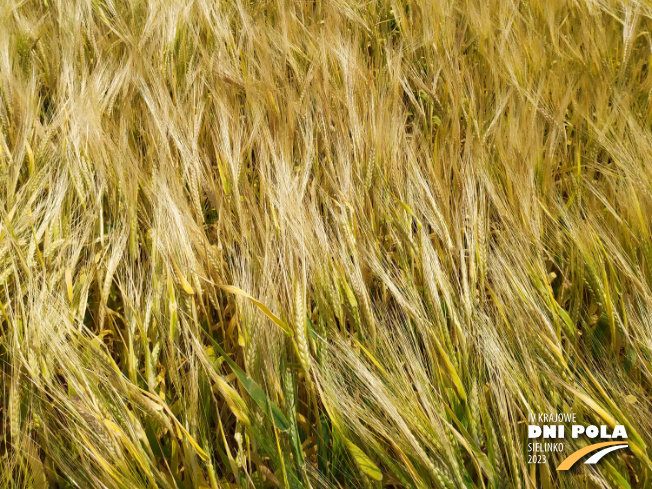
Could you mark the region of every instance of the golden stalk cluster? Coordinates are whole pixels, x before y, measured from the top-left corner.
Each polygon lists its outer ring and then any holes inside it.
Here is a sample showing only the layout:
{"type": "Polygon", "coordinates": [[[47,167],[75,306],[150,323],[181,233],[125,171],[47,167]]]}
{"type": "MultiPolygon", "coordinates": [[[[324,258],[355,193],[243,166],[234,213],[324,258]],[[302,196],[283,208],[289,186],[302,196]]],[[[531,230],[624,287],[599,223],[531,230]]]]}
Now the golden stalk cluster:
{"type": "MultiPolygon", "coordinates": [[[[447,488],[647,488],[652,481],[652,6],[640,0],[472,0],[447,2],[436,0],[232,0],[5,0],[0,3],[0,488],[447,488]],[[557,474],[564,453],[551,453],[544,464],[528,465],[528,414],[575,412],[579,423],[627,427],[629,448],[592,465],[557,474]]],[[[568,440],[567,454],[587,440],[568,440]]]]}

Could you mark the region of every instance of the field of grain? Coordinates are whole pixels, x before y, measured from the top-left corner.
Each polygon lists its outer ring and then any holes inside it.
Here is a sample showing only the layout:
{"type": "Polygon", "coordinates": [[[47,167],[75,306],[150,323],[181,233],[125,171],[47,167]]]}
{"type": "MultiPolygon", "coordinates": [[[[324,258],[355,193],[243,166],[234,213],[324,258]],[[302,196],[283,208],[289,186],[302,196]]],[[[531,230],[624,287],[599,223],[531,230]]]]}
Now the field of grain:
{"type": "MultiPolygon", "coordinates": [[[[652,6],[644,1],[562,0],[1,0],[0,9],[0,488],[216,489],[221,488],[652,488],[652,6]],[[565,454],[549,454],[546,463],[528,464],[528,414],[575,413],[579,423],[626,427],[629,447],[594,464],[556,472],[565,454]]],[[[567,438],[565,455],[591,442],[567,438]]]]}

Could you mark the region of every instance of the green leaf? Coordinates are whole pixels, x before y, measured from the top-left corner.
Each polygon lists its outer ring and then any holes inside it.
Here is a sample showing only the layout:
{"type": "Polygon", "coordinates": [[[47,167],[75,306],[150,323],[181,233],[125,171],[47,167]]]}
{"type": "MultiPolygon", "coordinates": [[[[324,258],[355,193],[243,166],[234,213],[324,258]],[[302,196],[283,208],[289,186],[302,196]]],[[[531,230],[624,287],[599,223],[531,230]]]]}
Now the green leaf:
{"type": "Polygon", "coordinates": [[[289,422],[278,406],[272,403],[259,384],[252,379],[231,360],[219,344],[211,337],[207,335],[211,340],[215,349],[217,349],[228,364],[245,389],[261,409],[273,422],[275,427],[281,431],[285,431],[289,430],[289,422]]]}
{"type": "Polygon", "coordinates": [[[570,334],[571,338],[575,338],[577,333],[573,322],[566,310],[564,310],[555,300],[555,304],[557,308],[557,312],[563,321],[567,328],[566,332],[570,334]]]}
{"type": "Polygon", "coordinates": [[[382,473],[372,460],[359,448],[345,437],[344,440],[349,451],[361,471],[374,480],[378,481],[382,480],[382,473]]]}

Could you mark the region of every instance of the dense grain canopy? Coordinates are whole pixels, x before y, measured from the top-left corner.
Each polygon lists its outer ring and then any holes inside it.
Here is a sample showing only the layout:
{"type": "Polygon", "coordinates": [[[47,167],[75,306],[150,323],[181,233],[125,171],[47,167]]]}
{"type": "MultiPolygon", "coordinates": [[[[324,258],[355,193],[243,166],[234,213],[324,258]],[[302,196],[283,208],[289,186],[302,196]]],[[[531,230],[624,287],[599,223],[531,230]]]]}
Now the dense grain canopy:
{"type": "Polygon", "coordinates": [[[652,130],[652,7],[643,1],[558,0],[304,0],[1,0],[0,9],[0,487],[13,488],[429,488],[644,488],[652,484],[652,130]],[[629,448],[560,474],[554,470],[567,455],[592,441],[567,438],[563,453],[549,453],[545,463],[528,464],[528,415],[575,413],[577,424],[627,428],[629,448]]]}

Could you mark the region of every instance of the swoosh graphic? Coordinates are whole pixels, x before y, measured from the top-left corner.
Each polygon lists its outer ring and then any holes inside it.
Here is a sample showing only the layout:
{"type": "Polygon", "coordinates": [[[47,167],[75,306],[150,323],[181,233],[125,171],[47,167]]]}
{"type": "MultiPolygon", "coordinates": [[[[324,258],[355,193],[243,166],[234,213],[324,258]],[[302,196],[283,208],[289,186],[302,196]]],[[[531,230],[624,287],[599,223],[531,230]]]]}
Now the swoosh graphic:
{"type": "Polygon", "coordinates": [[[600,459],[609,453],[616,450],[624,448],[628,446],[627,444],[621,444],[603,449],[596,453],[592,455],[589,459],[585,461],[585,464],[593,464],[597,463],[600,459]]]}
{"type": "MultiPolygon", "coordinates": [[[[568,470],[581,458],[589,453],[602,448],[609,447],[613,447],[616,445],[623,445],[616,448],[623,448],[629,445],[624,443],[620,442],[606,442],[589,445],[571,454],[557,467],[556,471],[564,471],[568,470]]],[[[607,451],[604,453],[600,452],[595,455],[601,455],[591,463],[595,463],[604,455],[606,455],[607,451]]],[[[592,457],[588,460],[591,460],[595,457],[592,457]]]]}

